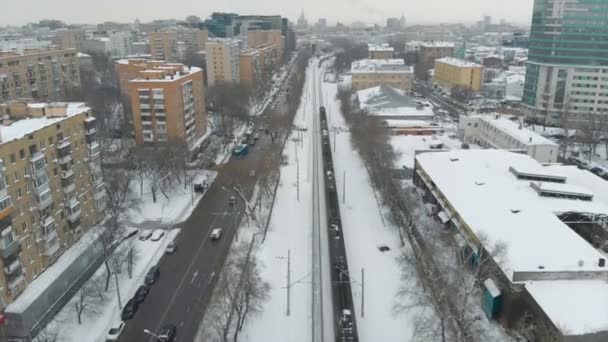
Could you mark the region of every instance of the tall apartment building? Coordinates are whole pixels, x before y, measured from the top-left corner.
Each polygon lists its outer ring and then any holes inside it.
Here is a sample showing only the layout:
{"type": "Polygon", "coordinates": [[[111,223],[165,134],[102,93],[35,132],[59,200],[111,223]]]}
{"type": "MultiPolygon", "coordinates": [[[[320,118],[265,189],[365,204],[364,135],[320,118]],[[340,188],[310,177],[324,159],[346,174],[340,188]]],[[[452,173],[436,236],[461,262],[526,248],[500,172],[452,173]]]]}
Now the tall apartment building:
{"type": "Polygon", "coordinates": [[[249,30],[247,33],[247,46],[250,48],[257,48],[265,44],[270,43],[274,43],[277,49],[279,57],[283,55],[283,49],[284,51],[283,42],[282,32],[279,28],[278,30],[249,30]]]}
{"type": "Polygon", "coordinates": [[[103,54],[108,54],[115,58],[123,58],[131,54],[132,54],[133,34],[129,31],[112,31],[108,32],[104,31],[101,35],[92,36],[82,41],[81,46],[82,51],[91,52],[95,52],[103,54]]]}
{"type": "Polygon", "coordinates": [[[136,143],[141,145],[168,142],[186,143],[189,149],[195,148],[207,130],[207,116],[206,112],[202,69],[195,67],[188,67],[178,63],[166,63],[159,61],[131,60],[121,60],[116,63],[124,65],[117,68],[121,80],[129,79],[128,86],[131,100],[136,143]]]}
{"type": "Polygon", "coordinates": [[[241,47],[240,46],[241,43],[237,40],[231,39],[215,39],[207,42],[206,47],[206,63],[207,81],[209,86],[213,85],[217,82],[233,82],[238,83],[240,75],[239,68],[240,61],[239,56],[241,47]]]}
{"type": "Polygon", "coordinates": [[[0,127],[0,235],[0,265],[4,271],[0,275],[0,303],[2,308],[15,300],[24,289],[48,267],[85,232],[102,218],[105,207],[105,193],[99,157],[100,149],[95,136],[95,120],[89,108],[80,103],[40,103],[11,102],[0,106],[0,113],[4,118],[0,127]]]}
{"type": "Polygon", "coordinates": [[[260,51],[255,49],[243,49],[239,55],[239,77],[240,83],[250,85],[254,84],[259,76],[261,69],[261,64],[260,51]]]}
{"type": "Polygon", "coordinates": [[[61,100],[69,90],[80,88],[80,79],[79,62],[76,50],[72,49],[61,50],[57,49],[51,50],[25,49],[23,54],[7,53],[0,53],[0,103],[21,98],[33,98],[39,100],[47,100],[52,101],[61,100]]]}
{"type": "Polygon", "coordinates": [[[365,59],[352,62],[350,73],[352,76],[352,84],[351,86],[354,91],[380,86],[386,86],[403,90],[407,90],[411,89],[412,83],[413,68],[404,64],[403,59],[390,59],[386,60],[374,59],[365,59]]]}
{"type": "Polygon", "coordinates": [[[84,31],[70,30],[64,30],[57,32],[56,41],[60,45],[62,49],[75,49],[80,52],[81,48],[81,41],[85,39],[84,31]]]}
{"type": "Polygon", "coordinates": [[[176,62],[182,60],[189,53],[193,53],[205,50],[205,45],[208,39],[208,31],[204,30],[180,30],[176,31],[150,32],[149,36],[150,40],[150,52],[153,58],[170,62],[176,62]]]}
{"type": "Polygon", "coordinates": [[[480,92],[483,80],[483,66],[473,62],[452,57],[446,57],[435,60],[435,67],[434,80],[439,86],[450,88],[459,86],[480,92]]]}
{"type": "Polygon", "coordinates": [[[605,40],[608,35],[608,0],[587,1],[583,0],[535,0],[531,27],[529,51],[523,100],[527,116],[540,122],[560,124],[562,114],[567,111],[569,121],[581,123],[587,121],[590,115],[608,115],[608,45],[605,40]]]}
{"type": "Polygon", "coordinates": [[[441,58],[446,57],[453,56],[454,52],[454,44],[449,42],[435,41],[428,41],[424,42],[421,42],[418,47],[419,55],[418,61],[422,63],[427,67],[432,68],[435,60],[441,58]]]}

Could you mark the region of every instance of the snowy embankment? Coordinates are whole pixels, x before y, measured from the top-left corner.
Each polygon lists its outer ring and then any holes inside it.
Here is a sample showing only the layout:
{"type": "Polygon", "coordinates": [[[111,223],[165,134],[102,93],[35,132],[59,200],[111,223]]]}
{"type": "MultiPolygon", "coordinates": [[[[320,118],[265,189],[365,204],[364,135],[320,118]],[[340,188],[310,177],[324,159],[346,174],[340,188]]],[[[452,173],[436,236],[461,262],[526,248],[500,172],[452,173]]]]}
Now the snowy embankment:
{"type": "MultiPolygon", "coordinates": [[[[91,278],[87,285],[87,293],[84,301],[85,305],[82,315],[82,324],[78,324],[75,307],[80,301],[80,292],[76,293],[73,297],[54,318],[38,337],[44,342],[44,338],[56,337],[55,341],[68,342],[80,342],[84,341],[99,342],[104,342],[107,333],[110,328],[120,322],[121,309],[118,304],[118,300],[114,275],[112,277],[108,291],[104,292],[104,299],[100,300],[94,288],[102,285],[106,271],[103,263],[91,278]]],[[[135,293],[138,287],[142,285],[146,274],[150,267],[158,262],[162,256],[168,243],[174,240],[180,229],[170,230],[160,241],[139,241],[136,236],[122,242],[118,249],[127,248],[131,242],[135,250],[132,277],[128,278],[127,265],[123,266],[122,272],[118,276],[118,281],[121,298],[121,302],[123,306],[135,293]]]]}
{"type": "Polygon", "coordinates": [[[187,178],[189,183],[184,186],[183,181],[180,185],[175,180],[173,185],[167,186],[166,193],[166,198],[159,189],[156,193],[156,203],[153,199],[151,189],[150,179],[143,178],[143,186],[138,180],[132,183],[133,192],[140,197],[141,202],[138,208],[130,210],[128,214],[128,220],[130,224],[138,226],[147,223],[153,223],[158,226],[169,226],[183,221],[188,218],[204,194],[202,193],[194,192],[193,184],[198,184],[206,182],[208,188],[217,176],[217,172],[206,170],[189,170],[187,178]]]}
{"type": "Polygon", "coordinates": [[[334,166],[336,174],[336,185],[338,189],[345,242],[354,300],[359,336],[359,341],[408,341],[413,333],[414,312],[396,315],[392,312],[401,282],[401,269],[397,262],[401,247],[397,229],[382,217],[367,171],[358,153],[353,149],[346,125],[340,111],[340,102],[336,99],[337,83],[322,83],[328,112],[328,123],[331,141],[336,144],[333,154],[334,166]],[[361,309],[362,293],[362,268],[364,272],[364,314],[361,309]],[[389,247],[388,251],[382,252],[378,249],[384,246],[389,247]],[[344,197],[343,188],[347,189],[344,197]],[[332,132],[337,128],[336,133],[332,132]]]}
{"type": "Polygon", "coordinates": [[[309,127],[308,131],[302,132],[294,131],[285,145],[283,153],[284,161],[280,170],[281,176],[266,240],[259,248],[256,254],[262,268],[261,277],[270,284],[270,298],[263,306],[262,312],[248,320],[241,335],[241,341],[265,341],[269,342],[300,341],[311,341],[311,286],[310,282],[312,239],[312,170],[311,131],[313,115],[312,92],[311,82],[312,78],[311,68],[309,68],[301,104],[294,120],[295,127],[309,127]],[[287,294],[286,290],[287,258],[288,251],[290,252],[291,284],[291,300],[289,317],[287,313],[287,294]],[[302,141],[295,139],[299,135],[302,141]],[[299,201],[298,198],[298,181],[299,183],[299,201]]]}

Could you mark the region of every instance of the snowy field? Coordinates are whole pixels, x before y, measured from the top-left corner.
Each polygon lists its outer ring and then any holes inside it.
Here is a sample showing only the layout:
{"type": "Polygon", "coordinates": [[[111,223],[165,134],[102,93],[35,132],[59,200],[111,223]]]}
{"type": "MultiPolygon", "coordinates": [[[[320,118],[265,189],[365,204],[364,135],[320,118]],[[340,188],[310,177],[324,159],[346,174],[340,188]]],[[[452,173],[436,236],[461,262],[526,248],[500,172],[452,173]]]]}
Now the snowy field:
{"type": "MultiPolygon", "coordinates": [[[[281,178],[266,239],[256,254],[262,267],[262,278],[270,284],[270,300],[266,302],[260,315],[250,317],[241,334],[242,341],[265,341],[269,342],[300,341],[311,341],[311,283],[312,217],[312,178],[311,167],[312,163],[311,138],[310,130],[299,134],[302,140],[294,142],[295,132],[285,145],[284,154],[287,158],[281,169],[281,178]],[[292,281],[290,315],[286,315],[286,286],[287,256],[289,250],[291,254],[291,277],[292,281]],[[299,201],[297,186],[299,177],[299,201]],[[296,163],[296,149],[299,157],[296,163]]],[[[293,123],[298,127],[312,127],[313,112],[311,81],[313,75],[309,67],[302,102],[293,123]]]]}
{"type": "MultiPolygon", "coordinates": [[[[56,336],[56,341],[67,342],[104,342],[108,330],[120,321],[121,308],[119,308],[114,278],[112,277],[109,288],[105,295],[105,300],[101,301],[91,296],[85,300],[86,305],[82,314],[82,324],[78,324],[75,306],[80,299],[78,292],[63,308],[47,326],[39,336],[42,342],[47,338],[56,336]]],[[[134,294],[139,286],[143,284],[143,280],[149,268],[157,263],[164,253],[167,244],[177,237],[180,229],[176,229],[167,232],[160,241],[140,241],[135,236],[124,242],[119,247],[132,243],[136,250],[132,278],[129,279],[125,265],[118,277],[119,287],[123,306],[134,294]]],[[[91,279],[105,279],[105,268],[102,263],[91,279]]]]}
{"type": "MultiPolygon", "coordinates": [[[[340,206],[353,294],[360,341],[407,341],[412,337],[414,313],[397,315],[393,314],[395,298],[400,286],[401,269],[397,263],[397,258],[400,252],[400,245],[397,229],[383,220],[365,167],[357,152],[351,147],[350,134],[343,131],[336,135],[334,158],[337,186],[340,199],[340,206]],[[361,318],[361,272],[364,268],[364,281],[365,291],[364,316],[361,318]],[[379,246],[386,246],[391,249],[386,252],[379,252],[379,246]],[[342,184],[346,189],[345,201],[343,202],[342,184]]],[[[327,95],[326,105],[329,112],[338,114],[340,104],[336,97],[337,87],[336,83],[323,83],[323,90],[327,95]]],[[[327,117],[330,131],[335,127],[346,127],[343,117],[339,115],[332,115],[327,117]]]]}
{"type": "Polygon", "coordinates": [[[170,225],[178,223],[186,219],[192,212],[204,194],[193,191],[193,184],[205,182],[210,186],[218,173],[214,171],[202,170],[197,170],[193,171],[189,171],[188,179],[192,179],[192,184],[188,184],[185,188],[183,183],[179,185],[176,181],[168,187],[166,198],[159,190],[156,194],[156,203],[153,200],[150,183],[149,179],[143,179],[143,187],[140,187],[139,180],[132,183],[133,192],[141,198],[141,202],[138,208],[131,210],[128,214],[128,220],[131,224],[138,225],[147,222],[152,222],[164,225],[170,225]],[[143,195],[141,190],[143,188],[143,195]]]}

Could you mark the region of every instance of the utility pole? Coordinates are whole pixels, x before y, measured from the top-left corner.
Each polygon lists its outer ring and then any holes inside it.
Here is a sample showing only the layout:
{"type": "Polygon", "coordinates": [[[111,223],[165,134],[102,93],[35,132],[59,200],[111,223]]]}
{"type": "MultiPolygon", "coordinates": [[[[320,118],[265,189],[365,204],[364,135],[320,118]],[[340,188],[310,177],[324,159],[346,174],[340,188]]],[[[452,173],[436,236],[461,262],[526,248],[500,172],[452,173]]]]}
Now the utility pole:
{"type": "Polygon", "coordinates": [[[361,273],[361,286],[362,290],[361,299],[361,317],[363,318],[365,313],[364,310],[364,291],[365,287],[364,276],[364,269],[362,266],[361,273]]]}
{"type": "Polygon", "coordinates": [[[287,264],[287,302],[286,315],[289,316],[290,314],[290,290],[291,286],[290,273],[290,249],[288,249],[287,264]]]}

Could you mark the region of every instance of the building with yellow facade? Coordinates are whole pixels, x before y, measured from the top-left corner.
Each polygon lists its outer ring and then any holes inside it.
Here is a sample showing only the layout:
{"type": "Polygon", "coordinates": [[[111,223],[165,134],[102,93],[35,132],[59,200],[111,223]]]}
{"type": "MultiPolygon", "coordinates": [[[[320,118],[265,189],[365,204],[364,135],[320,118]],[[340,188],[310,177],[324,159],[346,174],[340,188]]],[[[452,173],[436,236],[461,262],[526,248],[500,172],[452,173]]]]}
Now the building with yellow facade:
{"type": "Polygon", "coordinates": [[[440,86],[448,88],[459,87],[463,87],[475,91],[480,91],[483,83],[483,66],[479,64],[457,58],[449,57],[446,57],[435,60],[435,69],[434,73],[435,83],[440,86]]]}

